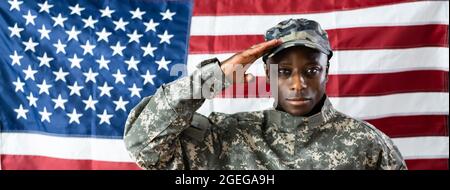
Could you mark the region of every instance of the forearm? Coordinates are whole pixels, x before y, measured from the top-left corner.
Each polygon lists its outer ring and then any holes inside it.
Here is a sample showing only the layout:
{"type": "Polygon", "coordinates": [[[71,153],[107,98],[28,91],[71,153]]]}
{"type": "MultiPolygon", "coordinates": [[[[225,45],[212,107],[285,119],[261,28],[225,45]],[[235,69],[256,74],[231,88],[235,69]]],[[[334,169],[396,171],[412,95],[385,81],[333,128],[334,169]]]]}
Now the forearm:
{"type": "Polygon", "coordinates": [[[170,167],[178,164],[167,162],[182,162],[172,157],[180,155],[181,150],[178,139],[180,133],[191,125],[192,118],[196,110],[202,105],[206,98],[211,98],[229,85],[229,82],[225,80],[223,73],[217,63],[205,65],[190,76],[183,78],[163,86],[151,97],[147,97],[142,100],[140,104],[136,106],[130,114],[125,127],[125,134],[124,138],[127,148],[133,157],[142,167],[150,169],[160,169],[170,167]]]}

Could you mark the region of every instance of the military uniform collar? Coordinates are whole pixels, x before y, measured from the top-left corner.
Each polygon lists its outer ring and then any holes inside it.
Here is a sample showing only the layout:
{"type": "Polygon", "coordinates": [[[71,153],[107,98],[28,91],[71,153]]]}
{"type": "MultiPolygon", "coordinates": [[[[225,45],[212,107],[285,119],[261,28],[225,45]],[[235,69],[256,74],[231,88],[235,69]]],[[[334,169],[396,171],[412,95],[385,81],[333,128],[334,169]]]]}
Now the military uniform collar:
{"type": "Polygon", "coordinates": [[[325,100],[320,112],[308,117],[294,116],[286,112],[273,109],[267,110],[264,111],[264,115],[266,124],[273,125],[277,125],[286,126],[289,128],[294,128],[298,126],[303,125],[314,127],[321,125],[328,122],[335,117],[337,111],[333,107],[328,97],[325,100]]]}

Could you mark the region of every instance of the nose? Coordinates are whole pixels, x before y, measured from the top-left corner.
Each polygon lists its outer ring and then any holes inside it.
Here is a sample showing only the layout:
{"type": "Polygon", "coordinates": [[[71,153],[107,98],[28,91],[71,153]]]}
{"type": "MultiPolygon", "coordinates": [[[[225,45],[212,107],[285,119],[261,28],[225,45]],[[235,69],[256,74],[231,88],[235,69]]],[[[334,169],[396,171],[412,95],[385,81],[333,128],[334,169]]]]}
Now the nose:
{"type": "Polygon", "coordinates": [[[293,91],[299,92],[307,87],[305,79],[302,75],[297,72],[296,72],[291,75],[291,82],[290,89],[293,91]]]}

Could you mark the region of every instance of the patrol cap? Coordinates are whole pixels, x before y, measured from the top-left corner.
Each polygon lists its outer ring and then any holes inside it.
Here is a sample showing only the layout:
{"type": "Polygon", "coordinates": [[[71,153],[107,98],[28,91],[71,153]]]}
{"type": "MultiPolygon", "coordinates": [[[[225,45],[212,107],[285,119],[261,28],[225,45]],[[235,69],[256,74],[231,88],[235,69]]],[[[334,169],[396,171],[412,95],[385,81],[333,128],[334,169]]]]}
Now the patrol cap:
{"type": "Polygon", "coordinates": [[[298,19],[290,19],[283,21],[279,23],[275,26],[269,29],[265,34],[265,41],[269,41],[273,39],[280,39],[282,42],[282,44],[274,48],[267,53],[263,55],[263,60],[265,63],[267,59],[273,56],[278,53],[284,49],[295,46],[303,46],[315,49],[320,51],[327,55],[329,60],[332,56],[332,50],[328,38],[328,34],[321,27],[316,21],[315,21],[302,18],[298,19]]]}

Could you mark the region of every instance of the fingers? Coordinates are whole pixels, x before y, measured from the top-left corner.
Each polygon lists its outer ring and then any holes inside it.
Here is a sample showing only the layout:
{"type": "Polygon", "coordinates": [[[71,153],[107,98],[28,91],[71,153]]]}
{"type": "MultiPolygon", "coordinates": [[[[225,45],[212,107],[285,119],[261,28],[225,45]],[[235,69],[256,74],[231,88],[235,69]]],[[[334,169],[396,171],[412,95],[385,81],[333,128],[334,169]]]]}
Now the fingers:
{"type": "Polygon", "coordinates": [[[268,51],[274,47],[278,46],[279,45],[283,42],[282,41],[278,39],[274,39],[272,40],[258,44],[254,45],[251,49],[250,48],[248,54],[251,55],[259,57],[267,51],[268,51]]]}

